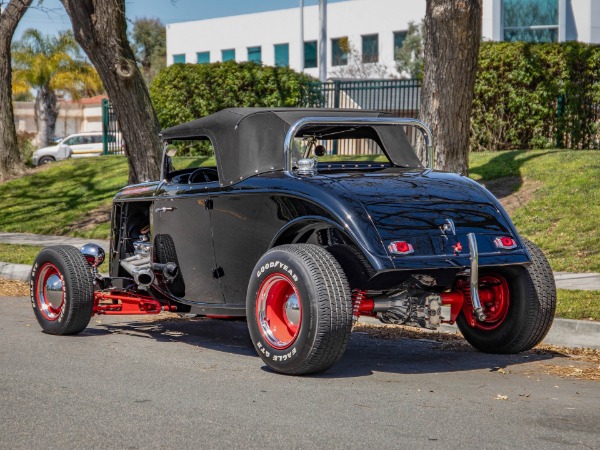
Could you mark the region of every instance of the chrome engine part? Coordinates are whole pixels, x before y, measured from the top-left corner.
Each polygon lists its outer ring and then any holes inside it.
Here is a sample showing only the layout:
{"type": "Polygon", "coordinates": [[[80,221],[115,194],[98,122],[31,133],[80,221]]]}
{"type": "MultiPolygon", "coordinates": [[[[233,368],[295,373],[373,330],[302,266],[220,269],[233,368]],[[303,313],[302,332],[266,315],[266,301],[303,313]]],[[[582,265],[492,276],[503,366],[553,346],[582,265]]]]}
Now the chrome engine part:
{"type": "Polygon", "coordinates": [[[178,266],[173,262],[168,262],[164,264],[158,263],[153,263],[151,256],[152,247],[149,241],[147,234],[141,234],[138,240],[133,243],[134,255],[122,260],[120,264],[127,272],[133,276],[135,282],[141,290],[147,290],[154,281],[156,271],[162,272],[165,281],[169,282],[174,280],[178,273],[178,266]]]}
{"type": "Polygon", "coordinates": [[[136,254],[121,261],[121,265],[128,273],[132,275],[136,284],[142,289],[146,289],[151,285],[155,278],[152,268],[151,257],[148,255],[136,254]]]}

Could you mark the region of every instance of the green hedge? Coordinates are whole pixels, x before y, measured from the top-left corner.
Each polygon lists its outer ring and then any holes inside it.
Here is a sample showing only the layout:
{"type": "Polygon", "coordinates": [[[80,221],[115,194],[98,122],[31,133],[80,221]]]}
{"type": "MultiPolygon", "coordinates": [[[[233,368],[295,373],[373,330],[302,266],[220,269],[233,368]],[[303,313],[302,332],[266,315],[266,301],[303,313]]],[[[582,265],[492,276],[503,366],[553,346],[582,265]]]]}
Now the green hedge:
{"type": "Polygon", "coordinates": [[[485,42],[481,45],[478,76],[476,80],[472,119],[471,150],[502,150],[558,147],[571,148],[599,148],[598,126],[600,99],[600,46],[574,42],[545,44],[485,42]]]}
{"type": "Polygon", "coordinates": [[[303,84],[315,79],[288,68],[263,66],[252,62],[239,63],[231,61],[225,63],[199,64],[175,64],[163,69],[153,81],[150,88],[150,94],[161,126],[165,128],[196,119],[229,107],[275,107],[279,106],[294,107],[300,103],[300,89],[303,84]]]}

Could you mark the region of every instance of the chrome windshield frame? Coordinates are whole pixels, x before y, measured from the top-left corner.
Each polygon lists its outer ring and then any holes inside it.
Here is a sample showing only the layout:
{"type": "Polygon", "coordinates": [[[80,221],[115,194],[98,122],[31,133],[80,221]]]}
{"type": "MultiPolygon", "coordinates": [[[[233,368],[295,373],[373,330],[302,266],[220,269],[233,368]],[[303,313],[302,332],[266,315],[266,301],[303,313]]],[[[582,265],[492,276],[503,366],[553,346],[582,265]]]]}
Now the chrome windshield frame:
{"type": "Polygon", "coordinates": [[[433,164],[434,153],[433,146],[433,135],[429,127],[419,120],[411,118],[393,118],[389,117],[375,118],[328,117],[306,117],[297,121],[291,126],[286,135],[284,143],[284,147],[285,165],[284,170],[288,173],[292,173],[292,147],[293,141],[300,129],[308,125],[319,125],[323,124],[336,125],[345,125],[349,126],[356,125],[385,126],[410,126],[415,128],[421,132],[425,141],[426,149],[426,167],[431,168],[433,164]]]}

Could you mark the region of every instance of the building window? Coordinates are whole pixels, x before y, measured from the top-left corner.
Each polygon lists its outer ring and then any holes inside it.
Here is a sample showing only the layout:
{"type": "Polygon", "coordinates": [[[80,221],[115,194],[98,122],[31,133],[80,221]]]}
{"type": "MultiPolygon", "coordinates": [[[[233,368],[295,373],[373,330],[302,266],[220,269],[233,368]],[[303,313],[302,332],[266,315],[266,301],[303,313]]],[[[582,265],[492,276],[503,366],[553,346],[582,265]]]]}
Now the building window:
{"type": "Polygon", "coordinates": [[[348,37],[343,37],[331,40],[332,50],[332,66],[344,66],[348,64],[349,44],[348,37]]]}
{"type": "Polygon", "coordinates": [[[304,43],[304,67],[308,69],[309,68],[314,68],[318,67],[317,50],[317,41],[309,41],[304,43]]]}
{"type": "Polygon", "coordinates": [[[261,64],[262,60],[262,53],[260,45],[255,47],[249,47],[247,48],[248,56],[248,61],[249,61],[261,64]]]}
{"type": "Polygon", "coordinates": [[[289,44],[274,44],[275,62],[275,66],[285,67],[289,66],[289,44]]]}
{"type": "Polygon", "coordinates": [[[210,52],[208,51],[204,52],[198,52],[197,55],[197,63],[200,64],[210,63],[210,52]]]}
{"type": "Polygon", "coordinates": [[[557,42],[559,29],[558,22],[558,0],[503,0],[503,41],[549,42],[557,42]]]}
{"type": "Polygon", "coordinates": [[[175,54],[177,55],[173,55],[173,63],[176,64],[184,64],[186,61],[186,55],[184,54],[175,54]]]}
{"type": "Polygon", "coordinates": [[[222,61],[224,62],[232,60],[235,60],[235,49],[228,49],[226,50],[222,50],[222,61]]]}
{"type": "Polygon", "coordinates": [[[398,58],[398,53],[399,51],[402,47],[407,36],[408,32],[409,31],[397,31],[399,32],[394,32],[394,59],[397,60],[398,58]]]}
{"type": "Polygon", "coordinates": [[[371,35],[366,35],[362,36],[362,63],[374,63],[378,62],[379,57],[378,44],[378,34],[371,35]]]}

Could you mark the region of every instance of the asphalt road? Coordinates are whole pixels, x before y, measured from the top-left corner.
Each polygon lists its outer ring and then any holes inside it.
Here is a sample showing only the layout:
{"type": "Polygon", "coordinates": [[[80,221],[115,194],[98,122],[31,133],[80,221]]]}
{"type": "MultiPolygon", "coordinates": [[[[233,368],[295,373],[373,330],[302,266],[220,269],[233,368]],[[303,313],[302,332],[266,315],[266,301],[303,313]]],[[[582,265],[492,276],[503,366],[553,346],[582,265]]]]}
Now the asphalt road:
{"type": "Polygon", "coordinates": [[[85,333],[67,338],[42,334],[26,298],[0,298],[0,448],[130,448],[425,448],[429,449],[466,448],[600,448],[600,383],[562,378],[546,373],[547,366],[571,366],[569,359],[548,355],[491,356],[464,349],[444,349],[444,344],[423,340],[382,341],[356,332],[342,361],[324,374],[312,377],[289,377],[275,374],[266,369],[254,352],[244,322],[209,320],[173,320],[149,322],[144,318],[94,317],[85,333]]]}

